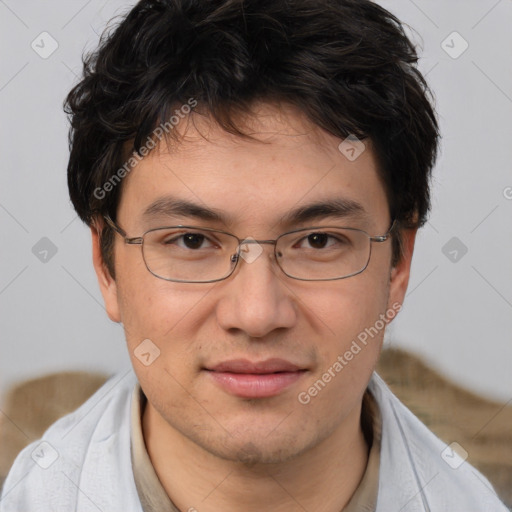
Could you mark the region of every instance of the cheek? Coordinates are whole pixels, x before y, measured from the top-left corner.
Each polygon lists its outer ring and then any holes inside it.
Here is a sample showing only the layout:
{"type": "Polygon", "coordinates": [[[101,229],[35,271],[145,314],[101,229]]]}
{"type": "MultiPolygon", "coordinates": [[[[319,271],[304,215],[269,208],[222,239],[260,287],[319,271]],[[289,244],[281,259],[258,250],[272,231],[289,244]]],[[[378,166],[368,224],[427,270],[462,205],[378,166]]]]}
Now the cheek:
{"type": "Polygon", "coordinates": [[[380,317],[386,314],[388,290],[387,280],[376,280],[369,272],[367,276],[363,274],[348,279],[341,285],[323,288],[309,295],[309,307],[314,309],[319,331],[316,332],[316,349],[318,357],[318,363],[311,376],[302,388],[298,398],[301,404],[307,403],[320,414],[337,421],[348,411],[355,407],[363,394],[379,357],[386,323],[380,317]],[[333,410],[333,404],[337,404],[337,417],[333,410]]]}
{"type": "Polygon", "coordinates": [[[133,272],[128,279],[123,274],[119,274],[118,292],[122,319],[129,352],[135,369],[145,372],[136,356],[142,350],[141,345],[146,339],[151,341],[146,343],[151,349],[155,345],[154,352],[160,354],[155,362],[158,366],[167,368],[170,372],[184,374],[196,360],[190,358],[190,353],[195,351],[197,356],[201,351],[199,332],[206,323],[208,312],[206,306],[208,302],[207,298],[214,284],[198,286],[168,282],[154,277],[144,268],[142,273],[135,277],[133,272]]]}
{"type": "Polygon", "coordinates": [[[313,394],[318,393],[317,407],[332,407],[332,400],[340,400],[341,395],[347,403],[356,400],[363,391],[376,365],[381,349],[386,323],[381,316],[386,314],[389,287],[386,273],[378,264],[359,275],[319,288],[306,295],[308,308],[315,312],[316,345],[318,364],[308,383],[313,394]],[[327,389],[323,391],[324,384],[327,389]]]}
{"type": "Polygon", "coordinates": [[[177,406],[181,403],[182,387],[190,389],[195,373],[194,360],[187,356],[195,334],[190,331],[186,337],[182,334],[189,303],[179,299],[179,294],[172,293],[164,286],[169,284],[162,281],[163,285],[154,282],[151,286],[135,286],[131,284],[122,288],[122,316],[128,352],[136,375],[144,391],[154,404],[161,408],[166,401],[166,397],[173,396],[173,403],[177,406]]]}
{"type": "Polygon", "coordinates": [[[310,290],[307,294],[303,295],[302,299],[306,306],[304,310],[309,310],[311,321],[316,320],[316,326],[324,332],[328,333],[331,338],[339,340],[340,347],[347,342],[348,338],[356,337],[358,333],[373,325],[381,314],[385,313],[389,292],[388,279],[379,279],[369,273],[363,273],[345,280],[335,281],[325,286],[310,290]]]}
{"type": "Polygon", "coordinates": [[[141,251],[132,246],[130,251],[126,247],[121,249],[116,255],[116,280],[122,320],[129,344],[134,343],[139,338],[161,339],[163,333],[172,330],[174,322],[175,325],[192,306],[193,297],[187,299],[191,294],[187,294],[181,285],[163,280],[156,277],[149,272],[145,265],[141,251]]]}

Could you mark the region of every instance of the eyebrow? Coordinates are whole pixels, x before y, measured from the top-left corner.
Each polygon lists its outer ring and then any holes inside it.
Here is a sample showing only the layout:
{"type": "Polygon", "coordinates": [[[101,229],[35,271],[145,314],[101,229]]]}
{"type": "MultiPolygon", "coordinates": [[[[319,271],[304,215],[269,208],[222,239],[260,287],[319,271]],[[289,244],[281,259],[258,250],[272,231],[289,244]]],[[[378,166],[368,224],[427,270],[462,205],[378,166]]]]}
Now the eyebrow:
{"type": "Polygon", "coordinates": [[[325,217],[332,217],[340,219],[350,218],[359,219],[364,219],[368,217],[366,210],[360,203],[350,199],[344,198],[337,198],[316,202],[299,207],[287,213],[280,219],[280,223],[287,225],[299,224],[311,221],[325,217]]]}
{"type": "MultiPolygon", "coordinates": [[[[359,202],[346,198],[331,198],[333,199],[322,200],[301,206],[284,214],[278,221],[279,224],[286,226],[301,224],[325,217],[332,217],[340,219],[350,218],[363,220],[369,218],[366,210],[359,202]]],[[[193,218],[204,221],[215,221],[227,224],[232,223],[232,217],[227,213],[188,201],[167,196],[158,199],[149,205],[143,212],[143,217],[147,219],[160,216],[173,216],[193,218]]]]}
{"type": "Polygon", "coordinates": [[[150,218],[158,216],[175,216],[196,218],[200,220],[211,221],[225,221],[225,216],[219,211],[209,208],[187,201],[168,196],[166,197],[160,198],[153,202],[144,210],[143,215],[144,218],[150,218]]]}

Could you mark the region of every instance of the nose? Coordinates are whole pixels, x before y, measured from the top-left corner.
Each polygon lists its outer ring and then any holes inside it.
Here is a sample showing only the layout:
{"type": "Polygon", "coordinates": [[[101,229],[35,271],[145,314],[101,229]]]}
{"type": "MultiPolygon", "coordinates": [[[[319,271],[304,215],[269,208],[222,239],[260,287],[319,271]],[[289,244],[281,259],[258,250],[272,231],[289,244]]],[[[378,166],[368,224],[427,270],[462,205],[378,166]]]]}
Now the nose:
{"type": "Polygon", "coordinates": [[[252,240],[247,243],[241,243],[239,261],[234,273],[224,283],[221,291],[222,296],[217,305],[217,319],[220,326],[227,331],[242,331],[248,336],[254,338],[262,338],[277,329],[290,328],[294,326],[297,320],[297,314],[296,301],[286,282],[287,278],[279,268],[274,259],[273,244],[261,245],[252,240]]]}

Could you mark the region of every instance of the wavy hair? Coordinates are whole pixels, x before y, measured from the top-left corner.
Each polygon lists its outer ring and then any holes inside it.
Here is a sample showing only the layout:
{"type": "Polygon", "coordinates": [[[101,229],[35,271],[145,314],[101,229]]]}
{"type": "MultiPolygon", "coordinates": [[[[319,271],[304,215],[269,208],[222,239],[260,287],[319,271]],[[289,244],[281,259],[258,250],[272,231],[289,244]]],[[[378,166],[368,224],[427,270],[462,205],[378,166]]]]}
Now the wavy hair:
{"type": "MultiPolygon", "coordinates": [[[[142,0],[119,22],[104,34],[96,51],[84,57],[83,77],[67,96],[64,108],[70,119],[68,179],[70,198],[80,218],[90,225],[96,216],[108,214],[114,219],[122,187],[115,187],[101,198],[94,192],[110,179],[131,153],[137,154],[156,126],[167,121],[172,109],[187,102],[192,97],[225,131],[246,137],[238,122],[256,101],[286,102],[298,108],[315,125],[340,138],[353,134],[371,141],[387,196],[391,216],[397,221],[399,229],[393,240],[394,263],[400,259],[400,229],[418,227],[425,223],[430,206],[430,175],[437,156],[439,135],[432,95],[424,78],[417,68],[417,52],[399,20],[387,10],[368,0],[142,0]]],[[[102,254],[113,276],[112,232],[106,232],[102,238],[102,254]]]]}

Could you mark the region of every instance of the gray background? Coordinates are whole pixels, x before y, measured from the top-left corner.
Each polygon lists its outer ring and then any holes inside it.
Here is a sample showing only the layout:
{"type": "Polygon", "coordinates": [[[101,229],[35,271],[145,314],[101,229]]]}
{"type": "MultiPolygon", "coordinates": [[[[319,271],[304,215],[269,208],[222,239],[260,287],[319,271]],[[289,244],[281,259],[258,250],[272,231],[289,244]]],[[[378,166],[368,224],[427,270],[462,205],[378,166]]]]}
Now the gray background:
{"type": "MultiPolygon", "coordinates": [[[[512,400],[512,169],[512,122],[512,0],[399,0],[379,2],[416,30],[412,37],[423,47],[420,65],[435,92],[443,136],[441,157],[435,171],[433,210],[430,221],[419,235],[408,295],[402,312],[388,331],[388,342],[421,355],[449,378],[482,394],[507,402],[512,400]],[[460,56],[466,40],[469,47],[460,56]]],[[[67,121],[61,107],[63,99],[80,74],[82,50],[94,48],[100,31],[113,14],[130,4],[119,0],[64,1],[0,0],[0,107],[1,115],[0,232],[2,237],[0,275],[0,390],[21,379],[64,369],[81,369],[113,372],[129,366],[121,327],[108,321],[93,272],[88,229],[77,219],[68,201],[65,172],[67,161],[67,121]],[[53,44],[59,47],[48,56],[53,44]]]]}

